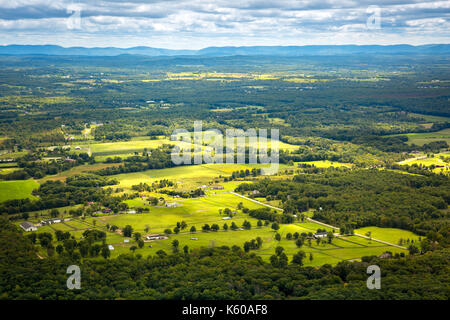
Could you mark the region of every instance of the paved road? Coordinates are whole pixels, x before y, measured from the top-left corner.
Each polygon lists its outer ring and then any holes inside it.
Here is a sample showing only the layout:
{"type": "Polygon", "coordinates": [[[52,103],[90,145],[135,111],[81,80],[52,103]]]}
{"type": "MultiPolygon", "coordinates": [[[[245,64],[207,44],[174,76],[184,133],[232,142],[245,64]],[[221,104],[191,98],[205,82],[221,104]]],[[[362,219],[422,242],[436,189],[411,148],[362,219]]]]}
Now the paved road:
{"type": "Polygon", "coordinates": [[[394,244],[384,241],[372,238],[367,237],[367,236],[355,233],[354,235],[367,239],[371,240],[385,244],[395,247],[407,250],[407,248],[399,245],[394,244]]]}
{"type": "MultiPolygon", "coordinates": [[[[354,235],[357,236],[367,239],[382,243],[391,246],[399,248],[404,249],[406,250],[407,248],[402,246],[384,241],[378,239],[372,238],[367,237],[367,236],[355,233],[354,235]]],[[[272,206],[267,204],[247,197],[240,194],[233,192],[229,192],[235,195],[248,200],[259,204],[268,207],[278,210],[283,211],[283,209],[272,206]]],[[[323,223],[319,221],[309,218],[307,218],[307,220],[336,230],[339,230],[339,228],[328,224],[323,223]]]]}
{"type": "Polygon", "coordinates": [[[276,207],[270,205],[253,199],[234,192],[230,191],[230,193],[245,199],[261,205],[271,208],[276,210],[283,211],[283,209],[276,207]]]}

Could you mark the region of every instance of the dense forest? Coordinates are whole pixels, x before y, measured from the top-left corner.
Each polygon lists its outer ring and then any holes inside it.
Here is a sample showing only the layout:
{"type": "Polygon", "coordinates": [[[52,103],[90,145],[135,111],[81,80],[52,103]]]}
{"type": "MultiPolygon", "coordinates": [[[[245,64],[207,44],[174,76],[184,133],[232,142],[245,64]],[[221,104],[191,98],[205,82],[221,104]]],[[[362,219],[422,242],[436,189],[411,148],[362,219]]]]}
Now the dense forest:
{"type": "Polygon", "coordinates": [[[348,172],[340,170],[329,169],[320,174],[304,174],[296,175],[292,181],[273,181],[269,179],[263,180],[253,184],[241,184],[235,191],[244,192],[255,190],[259,190],[258,196],[282,200],[285,213],[297,214],[312,208],[316,209],[313,218],[341,227],[351,229],[373,225],[383,227],[393,227],[411,230],[424,236],[430,232],[442,232],[447,242],[449,233],[448,218],[448,213],[441,210],[447,208],[450,201],[450,188],[449,179],[444,176],[434,175],[428,176],[405,174],[384,170],[356,170],[348,172]]]}

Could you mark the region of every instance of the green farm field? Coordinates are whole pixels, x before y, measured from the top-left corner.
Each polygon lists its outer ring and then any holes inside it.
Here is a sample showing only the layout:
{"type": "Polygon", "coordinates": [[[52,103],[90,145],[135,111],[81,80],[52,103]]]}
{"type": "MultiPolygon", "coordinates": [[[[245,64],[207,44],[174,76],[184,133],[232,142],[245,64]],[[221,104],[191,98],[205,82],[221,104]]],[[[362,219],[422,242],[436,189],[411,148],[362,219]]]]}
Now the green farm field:
{"type": "MultiPolygon", "coordinates": [[[[141,182],[151,183],[157,180],[166,179],[175,181],[180,188],[193,188],[208,183],[212,179],[221,176],[230,176],[233,171],[243,170],[255,168],[268,167],[268,165],[254,164],[256,165],[246,164],[206,164],[202,165],[180,166],[171,168],[159,169],[155,169],[139,172],[114,175],[110,177],[120,180],[120,187],[128,188],[141,182]]],[[[280,168],[288,168],[295,169],[295,167],[291,167],[284,165],[280,165],[280,168]]]]}
{"type": "MultiPolygon", "coordinates": [[[[148,138],[150,137],[143,136],[135,137],[128,141],[108,142],[95,142],[87,144],[86,143],[78,145],[81,148],[79,152],[91,152],[94,156],[99,157],[99,162],[105,159],[104,157],[110,156],[132,154],[135,152],[142,152],[144,148],[151,149],[157,148],[163,145],[175,145],[181,143],[182,146],[184,142],[175,141],[165,138],[161,138],[154,140],[148,138]]],[[[291,151],[292,150],[298,149],[298,146],[292,145],[279,141],[279,149],[287,150],[291,151]]],[[[269,147],[272,143],[269,138],[268,141],[269,147]]],[[[256,147],[256,144],[251,144],[251,146],[256,147]]],[[[249,146],[249,142],[247,141],[246,145],[249,146]]]]}
{"type": "Polygon", "coordinates": [[[408,137],[408,144],[415,144],[419,146],[435,141],[445,141],[450,144],[450,128],[448,128],[436,132],[418,133],[412,133],[406,134],[404,135],[408,137]]]}
{"type": "Polygon", "coordinates": [[[0,202],[13,199],[24,199],[28,198],[31,199],[37,199],[31,194],[34,189],[37,189],[40,184],[33,180],[22,180],[18,181],[0,181],[0,202]]]}
{"type": "Polygon", "coordinates": [[[420,166],[429,167],[433,165],[436,166],[441,166],[438,168],[434,168],[433,171],[435,173],[448,173],[449,169],[448,168],[449,164],[444,161],[439,157],[441,156],[448,157],[448,154],[444,153],[443,153],[436,155],[422,159],[417,159],[415,158],[409,159],[399,162],[399,164],[413,165],[415,164],[420,166]]]}
{"type": "Polygon", "coordinates": [[[81,147],[81,152],[88,152],[89,148],[91,152],[94,156],[109,156],[114,155],[127,154],[135,152],[142,152],[144,148],[153,149],[163,145],[164,144],[174,144],[174,142],[167,139],[152,140],[147,137],[134,137],[129,141],[107,142],[100,143],[82,144],[78,145],[81,147]]]}
{"type": "MultiPolygon", "coordinates": [[[[137,185],[141,182],[151,183],[157,180],[164,179],[175,181],[180,189],[191,189],[201,185],[208,184],[211,180],[220,176],[230,176],[235,171],[257,168],[266,168],[270,165],[258,164],[203,164],[201,165],[183,166],[161,169],[155,169],[139,172],[114,175],[110,177],[120,180],[120,187],[129,188],[133,185],[137,185]]],[[[325,161],[312,161],[307,163],[320,167],[333,166],[351,166],[348,164],[325,161]]],[[[282,174],[284,170],[297,170],[297,162],[291,166],[284,164],[279,164],[279,173],[282,174]]],[[[244,181],[235,182],[229,186],[235,187],[244,181]]],[[[226,191],[235,189],[230,187],[226,191]]],[[[224,187],[228,184],[225,182],[224,187]]]]}
{"type": "Polygon", "coordinates": [[[357,229],[355,229],[354,232],[365,236],[367,232],[371,232],[371,237],[380,240],[395,244],[399,244],[398,243],[400,239],[407,240],[407,239],[414,240],[415,242],[419,240],[419,236],[410,231],[393,228],[368,227],[357,229]]]}
{"type": "MultiPolygon", "coordinates": [[[[167,252],[172,252],[172,241],[176,239],[179,243],[180,251],[186,245],[191,249],[203,247],[213,247],[226,246],[231,247],[235,245],[242,247],[245,242],[260,236],[263,241],[262,248],[250,251],[260,256],[267,262],[272,254],[273,255],[277,246],[282,246],[289,259],[300,250],[306,252],[305,266],[318,266],[326,263],[333,265],[343,260],[359,260],[362,256],[373,255],[379,255],[387,251],[395,253],[400,252],[406,253],[408,251],[397,248],[354,236],[333,239],[332,244],[318,244],[313,240],[310,247],[307,242],[300,248],[296,247],[295,240],[288,240],[285,238],[286,230],[292,231],[291,225],[283,225],[279,231],[283,236],[281,242],[274,239],[275,233],[270,227],[254,228],[250,230],[208,232],[186,233],[175,235],[171,235],[167,240],[147,241],[142,249],[135,251],[143,256],[155,254],[158,250],[163,250],[167,252]],[[313,256],[313,261],[309,260],[310,252],[313,256]]],[[[113,243],[114,249],[111,256],[117,256],[121,254],[130,252],[129,248],[136,244],[132,243],[125,244],[122,240],[116,243],[113,243]]],[[[301,231],[301,228],[295,229],[301,231]]]]}
{"type": "Polygon", "coordinates": [[[225,193],[194,199],[176,200],[181,205],[175,208],[159,207],[150,207],[150,213],[102,216],[96,219],[105,224],[116,225],[120,228],[128,224],[132,226],[137,231],[143,233],[146,226],[150,226],[150,232],[162,233],[167,228],[173,229],[177,222],[185,221],[189,225],[189,229],[193,224],[199,231],[205,223],[211,224],[216,223],[221,227],[225,223],[230,225],[233,220],[240,227],[244,220],[249,220],[252,224],[256,226],[256,220],[238,211],[232,220],[223,220],[224,216],[219,214],[219,209],[229,208],[235,211],[237,206],[241,201],[244,206],[250,209],[259,208],[262,206],[229,193],[225,193]]]}
{"type": "MultiPolygon", "coordinates": [[[[180,251],[186,245],[191,249],[203,247],[230,246],[236,245],[242,248],[245,242],[260,237],[263,241],[262,248],[251,251],[262,257],[267,262],[277,246],[282,246],[289,259],[300,250],[306,252],[305,266],[317,266],[327,263],[333,265],[343,260],[357,260],[366,255],[379,255],[387,251],[398,253],[408,251],[356,236],[335,237],[331,244],[327,243],[317,244],[315,240],[307,241],[300,249],[296,246],[295,241],[286,239],[286,234],[315,232],[320,228],[331,232],[332,228],[325,227],[312,221],[298,222],[291,224],[281,224],[278,232],[281,236],[281,242],[274,239],[276,233],[270,226],[256,227],[257,220],[237,210],[237,214],[232,219],[226,220],[219,213],[219,209],[229,208],[234,210],[241,201],[245,207],[252,209],[263,206],[247,200],[230,193],[221,193],[200,198],[192,199],[178,199],[177,202],[182,205],[176,208],[158,207],[150,207],[150,213],[105,215],[94,217],[88,217],[84,220],[76,219],[49,226],[40,227],[37,232],[48,232],[53,233],[57,230],[68,231],[78,240],[82,239],[82,234],[85,230],[94,228],[99,230],[106,231],[105,224],[116,225],[121,229],[126,225],[131,225],[135,231],[145,235],[144,229],[149,226],[149,233],[163,233],[166,228],[174,229],[177,222],[185,221],[189,226],[179,234],[171,234],[167,240],[147,241],[142,249],[137,249],[136,253],[145,256],[155,254],[159,249],[171,253],[173,240],[178,239],[180,251]],[[245,220],[250,221],[253,226],[250,230],[223,231],[222,227],[225,222],[230,226],[234,221],[240,228],[245,220]],[[220,230],[216,232],[201,232],[201,228],[206,222],[210,225],[216,223],[220,226],[220,230]],[[193,225],[198,231],[190,234],[189,230],[193,225]],[[309,260],[310,253],[314,259],[309,260]]],[[[373,232],[371,237],[397,244],[399,237],[413,239],[413,233],[397,229],[385,229],[370,227],[356,230],[363,234],[369,230],[373,232]]],[[[113,245],[112,258],[124,253],[130,253],[130,248],[136,244],[133,239],[127,238],[118,233],[107,232],[106,243],[113,245]],[[128,243],[123,242],[128,239],[128,243]]]]}

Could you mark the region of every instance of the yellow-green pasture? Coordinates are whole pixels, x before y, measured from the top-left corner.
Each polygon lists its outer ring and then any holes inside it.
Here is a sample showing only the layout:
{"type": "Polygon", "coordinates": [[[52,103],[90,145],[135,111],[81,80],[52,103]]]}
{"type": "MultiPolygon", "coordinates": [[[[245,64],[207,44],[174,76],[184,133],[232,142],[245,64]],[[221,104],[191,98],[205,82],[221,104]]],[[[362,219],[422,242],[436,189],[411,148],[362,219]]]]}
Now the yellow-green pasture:
{"type": "MultiPolygon", "coordinates": [[[[267,262],[277,246],[282,246],[291,261],[294,254],[301,250],[306,252],[305,265],[316,266],[327,263],[335,264],[343,260],[359,260],[362,256],[373,255],[379,255],[387,251],[408,253],[405,250],[356,236],[335,237],[331,243],[317,243],[315,239],[307,240],[301,248],[296,247],[295,240],[287,240],[286,235],[290,233],[313,233],[320,229],[332,229],[310,221],[302,222],[298,221],[292,224],[280,225],[278,232],[281,236],[281,241],[275,240],[275,231],[269,226],[257,227],[257,220],[252,218],[238,210],[236,216],[229,220],[223,220],[224,216],[219,214],[219,209],[229,208],[235,210],[240,201],[247,208],[258,208],[262,206],[229,193],[225,193],[194,199],[180,200],[176,201],[182,205],[176,208],[158,207],[150,207],[150,212],[141,214],[129,214],[107,215],[96,217],[88,217],[84,220],[78,219],[39,228],[38,232],[68,231],[78,240],[82,239],[82,234],[85,230],[93,228],[106,231],[105,224],[116,225],[121,229],[126,225],[131,225],[135,231],[145,235],[145,228],[149,226],[149,233],[162,233],[167,228],[173,229],[177,222],[185,221],[189,226],[179,234],[171,234],[167,240],[146,241],[143,248],[137,249],[135,253],[145,256],[154,254],[161,249],[169,253],[172,249],[172,240],[178,240],[180,251],[186,245],[191,249],[203,247],[238,246],[242,248],[245,242],[260,237],[263,241],[262,248],[253,251],[267,262]],[[253,224],[250,230],[223,231],[223,226],[226,222],[229,227],[234,221],[240,228],[245,219],[253,224]],[[217,232],[202,232],[201,227],[206,223],[210,225],[217,223],[221,229],[217,232]],[[193,233],[188,232],[192,226],[196,226],[197,232],[193,233]],[[312,253],[313,259],[308,259],[312,253]]],[[[131,253],[130,248],[137,243],[132,239],[124,237],[118,233],[107,232],[106,243],[113,245],[112,258],[124,253],[131,253]],[[130,240],[126,244],[123,240],[130,240]]],[[[398,239],[390,235],[390,229],[371,228],[373,237],[388,241],[398,239]],[[384,237],[383,231],[387,231],[388,236],[384,237]]],[[[399,234],[403,230],[394,230],[399,234]]],[[[46,253],[40,251],[42,256],[46,253]]],[[[401,235],[406,238],[405,234],[401,235]]]]}
{"type": "Polygon", "coordinates": [[[351,163],[347,163],[335,162],[327,160],[320,160],[316,161],[300,162],[299,163],[314,165],[316,167],[320,168],[339,167],[346,167],[351,168],[353,165],[351,163]]]}
{"type": "Polygon", "coordinates": [[[162,139],[152,140],[147,137],[135,137],[128,141],[106,142],[96,142],[88,144],[80,144],[80,152],[86,152],[91,151],[92,155],[97,156],[110,156],[122,154],[127,154],[137,152],[142,152],[145,148],[150,149],[154,149],[159,147],[165,144],[174,144],[174,142],[167,139],[162,139]]]}
{"type": "Polygon", "coordinates": [[[444,161],[439,157],[441,156],[448,157],[447,153],[443,153],[441,154],[433,155],[433,156],[420,159],[415,158],[409,159],[399,162],[399,164],[406,165],[414,165],[414,164],[423,166],[427,167],[434,166],[439,166],[438,168],[434,168],[433,171],[435,173],[447,173],[450,171],[448,167],[450,166],[450,164],[444,161]]]}
{"type": "MultiPolygon", "coordinates": [[[[316,240],[311,240],[311,246],[307,240],[301,248],[296,247],[295,240],[287,240],[286,237],[287,232],[306,232],[309,230],[302,228],[300,224],[295,226],[291,225],[282,225],[279,232],[282,236],[281,241],[275,241],[275,232],[269,227],[256,228],[254,227],[250,230],[208,232],[186,233],[175,235],[170,235],[169,239],[165,240],[147,241],[142,249],[136,250],[136,254],[141,254],[144,256],[155,254],[158,250],[163,250],[169,253],[172,251],[172,241],[176,239],[179,243],[180,251],[186,245],[191,249],[203,247],[215,247],[226,246],[230,247],[236,245],[242,248],[245,242],[260,237],[264,241],[260,249],[251,251],[262,257],[264,261],[269,261],[270,256],[273,255],[277,246],[282,246],[289,259],[300,250],[304,251],[307,255],[303,262],[308,266],[316,266],[326,264],[335,264],[343,260],[359,260],[362,256],[373,255],[379,255],[387,251],[395,253],[399,252],[407,253],[407,251],[394,247],[382,244],[355,236],[334,238],[331,244],[325,243],[317,244],[316,240]],[[309,260],[310,254],[312,254],[313,259],[309,260]]],[[[130,253],[130,247],[136,244],[133,242],[126,244],[121,241],[113,245],[115,249],[112,253],[112,256],[117,256],[123,253],[130,253]]]]}
{"type": "Polygon", "coordinates": [[[413,144],[421,146],[428,143],[435,141],[445,141],[450,144],[450,128],[448,128],[435,132],[417,133],[401,134],[408,137],[408,144],[413,144]]]}
{"type": "Polygon", "coordinates": [[[39,183],[33,180],[20,180],[16,181],[0,181],[0,203],[7,200],[18,199],[27,199],[25,198],[33,199],[37,199],[32,194],[32,190],[39,188],[39,183]]]}
{"type": "MultiPolygon", "coordinates": [[[[81,144],[74,143],[73,147],[79,146],[81,148],[78,152],[90,152],[95,156],[113,156],[123,154],[132,154],[135,152],[142,152],[145,148],[150,149],[154,149],[165,144],[185,146],[187,142],[177,141],[173,141],[169,139],[160,137],[159,139],[153,140],[145,136],[140,136],[138,137],[134,137],[128,141],[104,142],[81,143],[81,144]]],[[[279,141],[278,145],[280,149],[292,151],[298,149],[298,146],[279,141]]],[[[259,143],[252,142],[250,143],[247,138],[245,143],[246,147],[251,146],[255,148],[259,146],[259,143]]],[[[201,146],[203,151],[211,139],[207,139],[206,132],[203,132],[204,140],[205,145],[201,146]]],[[[271,147],[273,143],[271,139],[267,139],[267,148],[271,147]]],[[[224,139],[223,145],[226,146],[226,139],[224,139]]],[[[191,138],[194,133],[190,133],[191,138]]],[[[189,143],[192,148],[193,144],[189,143]]]]}
{"type": "Polygon", "coordinates": [[[0,159],[16,159],[24,156],[29,152],[25,151],[18,151],[16,152],[12,152],[0,154],[0,159]]]}
{"type": "Polygon", "coordinates": [[[415,242],[419,240],[419,236],[410,231],[394,228],[367,227],[354,230],[354,232],[365,236],[369,232],[371,232],[371,236],[372,238],[388,242],[394,244],[399,244],[400,239],[404,240],[403,246],[406,245],[405,241],[409,239],[415,242]]]}
{"type": "Polygon", "coordinates": [[[222,219],[226,216],[218,214],[220,209],[229,208],[234,211],[241,201],[244,206],[250,209],[259,208],[263,206],[239,197],[229,193],[224,193],[193,199],[179,199],[176,201],[180,206],[172,208],[164,207],[150,207],[150,213],[134,214],[111,215],[101,216],[96,219],[105,224],[116,225],[121,228],[128,224],[132,226],[137,231],[143,233],[146,226],[150,227],[151,232],[161,233],[166,229],[173,229],[177,222],[185,221],[190,227],[195,226],[199,231],[205,223],[210,225],[215,223],[222,227],[225,222],[230,226],[233,221],[240,227],[245,220],[250,221],[255,227],[257,221],[238,210],[233,219],[227,220],[222,219]]]}
{"type": "Polygon", "coordinates": [[[63,171],[57,174],[53,175],[46,176],[38,181],[42,183],[49,180],[58,180],[62,181],[66,179],[68,177],[92,171],[96,171],[108,167],[117,166],[121,165],[119,164],[94,163],[96,164],[88,164],[77,166],[65,171],[63,171]]]}
{"type": "MultiPolygon", "coordinates": [[[[201,165],[181,166],[162,169],[153,169],[140,172],[128,173],[111,176],[111,178],[115,178],[120,181],[120,187],[127,188],[131,188],[132,185],[136,185],[140,183],[145,183],[150,184],[158,180],[167,179],[175,182],[178,190],[189,190],[203,185],[207,185],[211,182],[218,184],[223,185],[226,191],[234,190],[236,186],[244,181],[229,183],[218,182],[219,176],[228,177],[235,171],[246,170],[251,170],[254,168],[267,168],[271,165],[265,164],[203,164],[201,165]]],[[[334,167],[343,166],[349,167],[352,165],[335,162],[325,161],[313,161],[311,162],[305,162],[316,166],[323,167],[336,166],[334,167]]],[[[298,168],[296,162],[292,165],[284,164],[279,164],[278,174],[283,176],[286,170],[294,173],[298,168]]],[[[245,179],[251,179],[253,176],[249,176],[245,179]]],[[[212,193],[220,192],[220,190],[212,193]]]]}

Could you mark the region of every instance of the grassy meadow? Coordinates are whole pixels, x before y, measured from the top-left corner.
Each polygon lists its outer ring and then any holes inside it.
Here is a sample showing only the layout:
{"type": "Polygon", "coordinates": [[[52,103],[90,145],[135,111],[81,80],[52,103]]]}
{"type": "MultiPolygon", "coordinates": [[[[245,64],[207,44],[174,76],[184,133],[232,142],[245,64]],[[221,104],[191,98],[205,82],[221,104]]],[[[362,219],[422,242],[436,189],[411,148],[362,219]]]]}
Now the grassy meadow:
{"type": "Polygon", "coordinates": [[[0,203],[7,200],[18,199],[27,199],[25,198],[33,199],[37,199],[32,194],[32,190],[39,188],[39,183],[33,180],[20,180],[16,181],[0,181],[0,203]]]}

